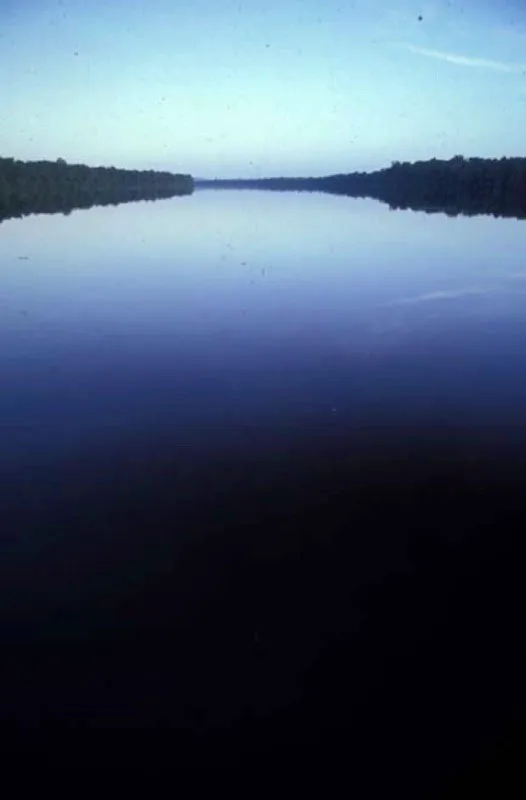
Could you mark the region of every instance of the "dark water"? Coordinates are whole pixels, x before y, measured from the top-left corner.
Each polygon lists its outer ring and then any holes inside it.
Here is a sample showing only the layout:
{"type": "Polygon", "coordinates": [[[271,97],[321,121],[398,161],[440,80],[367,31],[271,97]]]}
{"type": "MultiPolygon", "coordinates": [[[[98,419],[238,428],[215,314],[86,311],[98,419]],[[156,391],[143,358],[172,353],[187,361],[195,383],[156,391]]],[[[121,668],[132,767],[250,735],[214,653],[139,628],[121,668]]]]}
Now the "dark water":
{"type": "Polygon", "coordinates": [[[130,737],[128,753],[157,764],[290,764],[295,758],[346,764],[351,774],[390,775],[426,791],[496,748],[524,711],[524,667],[522,541],[526,479],[526,223],[391,211],[376,202],[320,195],[199,191],[193,197],[4,222],[0,227],[0,467],[3,661],[2,718],[25,741],[31,730],[35,747],[59,739],[72,764],[94,757],[117,759],[112,736],[130,737]]]}

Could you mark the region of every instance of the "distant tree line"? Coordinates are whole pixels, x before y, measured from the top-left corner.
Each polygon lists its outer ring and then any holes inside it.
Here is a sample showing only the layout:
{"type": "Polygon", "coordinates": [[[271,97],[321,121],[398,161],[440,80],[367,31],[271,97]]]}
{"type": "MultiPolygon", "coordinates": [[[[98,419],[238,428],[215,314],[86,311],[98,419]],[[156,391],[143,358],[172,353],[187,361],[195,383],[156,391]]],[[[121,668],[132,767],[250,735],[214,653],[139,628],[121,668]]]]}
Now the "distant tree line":
{"type": "Polygon", "coordinates": [[[284,191],[321,191],[355,197],[370,197],[388,203],[391,208],[422,210],[430,212],[441,211],[452,215],[463,214],[467,215],[482,214],[526,219],[526,158],[510,158],[504,157],[499,159],[465,158],[459,155],[447,160],[432,159],[427,161],[407,162],[393,162],[390,167],[369,173],[363,172],[332,175],[320,178],[271,178],[258,180],[211,181],[201,182],[197,185],[211,187],[254,188],[284,191]]]}
{"type": "Polygon", "coordinates": [[[10,217],[36,213],[68,212],[76,208],[85,208],[95,205],[116,204],[134,200],[158,198],[189,194],[194,190],[192,176],[152,170],[128,170],[111,167],[91,167],[80,164],[68,164],[65,160],[24,162],[10,158],[0,158],[0,220],[10,217]]]}

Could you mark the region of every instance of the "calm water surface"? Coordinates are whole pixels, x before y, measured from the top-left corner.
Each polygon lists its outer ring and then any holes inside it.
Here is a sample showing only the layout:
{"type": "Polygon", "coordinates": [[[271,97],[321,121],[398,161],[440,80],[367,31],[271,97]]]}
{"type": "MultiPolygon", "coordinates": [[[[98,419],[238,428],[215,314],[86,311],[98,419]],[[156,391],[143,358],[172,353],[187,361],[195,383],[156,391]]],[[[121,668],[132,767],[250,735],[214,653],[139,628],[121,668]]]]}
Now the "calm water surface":
{"type": "Polygon", "coordinates": [[[89,449],[140,446],[161,436],[166,448],[225,445],[236,438],[249,448],[253,437],[267,440],[293,431],[306,437],[324,435],[351,436],[354,427],[398,424],[488,426],[523,435],[526,380],[522,363],[526,334],[526,226],[517,221],[394,212],[375,202],[320,195],[200,191],[190,198],[73,212],[70,216],[39,216],[3,223],[0,232],[0,294],[2,467],[12,469],[63,456],[79,458],[89,449]]]}
{"type": "MultiPolygon", "coordinates": [[[[469,741],[469,724],[484,728],[479,693],[487,676],[480,666],[500,652],[510,688],[518,636],[513,633],[513,575],[496,543],[506,512],[521,493],[521,459],[526,437],[526,224],[513,220],[390,211],[378,202],[315,194],[197,191],[192,197],[7,221],[0,225],[0,457],[3,570],[2,623],[9,639],[9,688],[3,704],[13,719],[75,719],[164,721],[202,741],[203,731],[241,729],[258,753],[261,720],[280,710],[280,746],[291,747],[309,718],[340,731],[359,718],[360,741],[370,741],[373,712],[353,686],[364,685],[393,714],[401,713],[399,689],[442,678],[426,696],[439,731],[454,703],[458,741],[469,741]],[[477,552],[462,550],[457,563],[452,541],[467,531],[475,541],[489,519],[493,526],[477,552]],[[363,599],[364,586],[384,584],[387,600],[363,599]],[[512,499],[483,502],[499,480],[512,499]],[[495,573],[472,573],[477,560],[500,565],[495,573]],[[302,696],[307,710],[292,719],[289,707],[302,696]],[[410,575],[407,591],[392,575],[410,575]],[[322,702],[317,686],[335,687],[322,702]],[[487,587],[498,584],[501,607],[487,587]]],[[[415,698],[402,706],[415,726],[423,724],[415,698]]],[[[395,735],[385,714],[381,736],[395,735]]],[[[506,539],[511,562],[515,540],[506,539]]],[[[494,707],[508,707],[500,694],[494,707]]]]}

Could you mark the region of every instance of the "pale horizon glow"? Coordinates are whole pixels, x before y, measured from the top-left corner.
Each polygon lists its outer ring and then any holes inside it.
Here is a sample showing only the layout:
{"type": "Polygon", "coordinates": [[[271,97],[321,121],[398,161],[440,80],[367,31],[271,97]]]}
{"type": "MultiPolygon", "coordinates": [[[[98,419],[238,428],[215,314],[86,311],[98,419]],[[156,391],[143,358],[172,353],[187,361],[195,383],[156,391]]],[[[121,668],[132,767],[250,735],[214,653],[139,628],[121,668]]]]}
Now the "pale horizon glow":
{"type": "Polygon", "coordinates": [[[202,0],[187,5],[170,0],[131,0],[121,3],[75,0],[4,0],[0,7],[0,66],[4,89],[0,120],[0,155],[28,160],[65,158],[68,162],[191,173],[198,178],[231,177],[314,176],[387,167],[392,160],[409,161],[432,158],[522,156],[526,123],[526,70],[526,7],[521,0],[360,0],[291,0],[284,4],[275,0],[202,0]]]}

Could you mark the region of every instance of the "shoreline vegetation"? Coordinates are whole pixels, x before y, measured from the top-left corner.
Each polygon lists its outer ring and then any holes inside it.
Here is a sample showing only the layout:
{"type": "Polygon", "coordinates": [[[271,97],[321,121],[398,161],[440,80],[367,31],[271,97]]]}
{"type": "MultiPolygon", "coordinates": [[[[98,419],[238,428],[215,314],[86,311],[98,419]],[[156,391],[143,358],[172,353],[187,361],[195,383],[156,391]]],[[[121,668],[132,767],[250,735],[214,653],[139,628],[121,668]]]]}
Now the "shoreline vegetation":
{"type": "Polygon", "coordinates": [[[279,178],[218,180],[195,180],[196,188],[239,189],[256,189],[260,190],[322,192],[358,198],[372,198],[388,204],[391,209],[408,209],[433,213],[444,213],[450,216],[467,215],[486,215],[526,219],[526,158],[502,158],[498,159],[472,158],[467,159],[460,155],[447,160],[434,159],[414,162],[392,162],[390,167],[371,172],[358,172],[306,178],[279,178]]]}
{"type": "Polygon", "coordinates": [[[63,159],[26,162],[10,158],[0,158],[0,222],[6,219],[44,213],[69,213],[75,209],[84,209],[99,205],[111,205],[140,200],[152,200],[192,194],[195,180],[190,175],[150,170],[131,170],[112,167],[91,167],[80,164],[69,164],[63,159]]]}

